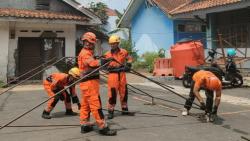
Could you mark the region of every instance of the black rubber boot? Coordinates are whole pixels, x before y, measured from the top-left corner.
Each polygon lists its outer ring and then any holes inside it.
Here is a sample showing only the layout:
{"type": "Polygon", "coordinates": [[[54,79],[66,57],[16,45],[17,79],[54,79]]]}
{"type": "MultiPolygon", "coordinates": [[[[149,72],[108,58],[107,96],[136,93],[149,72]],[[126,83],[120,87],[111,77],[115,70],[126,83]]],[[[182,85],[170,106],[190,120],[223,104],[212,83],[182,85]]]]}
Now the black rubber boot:
{"type": "Polygon", "coordinates": [[[114,111],[110,111],[109,109],[108,114],[108,119],[113,119],[114,117],[114,111]]]}
{"type": "Polygon", "coordinates": [[[50,112],[48,112],[44,110],[42,114],[42,118],[47,119],[51,119],[50,112]]]}
{"type": "Polygon", "coordinates": [[[87,133],[93,131],[93,126],[83,125],[81,127],[81,133],[87,133]]]}
{"type": "Polygon", "coordinates": [[[122,108],[122,115],[129,115],[128,108],[122,108]]]}
{"type": "Polygon", "coordinates": [[[120,114],[127,116],[135,116],[135,112],[132,112],[128,111],[128,108],[122,108],[122,113],[120,114]]]}
{"type": "Polygon", "coordinates": [[[65,115],[69,115],[74,116],[79,115],[71,110],[73,109],[66,109],[65,115]]]}
{"type": "Polygon", "coordinates": [[[117,135],[117,131],[115,130],[110,129],[109,127],[106,127],[100,130],[99,131],[100,134],[106,136],[113,136],[117,135]]]}

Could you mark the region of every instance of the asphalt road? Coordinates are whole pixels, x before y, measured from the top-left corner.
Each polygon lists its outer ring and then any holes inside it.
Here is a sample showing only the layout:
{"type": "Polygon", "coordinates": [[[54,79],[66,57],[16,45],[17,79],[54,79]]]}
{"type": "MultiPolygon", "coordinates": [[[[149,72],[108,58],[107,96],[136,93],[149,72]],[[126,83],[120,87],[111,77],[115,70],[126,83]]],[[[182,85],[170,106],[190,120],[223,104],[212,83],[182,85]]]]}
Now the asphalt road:
{"type": "MultiPolygon", "coordinates": [[[[77,141],[96,141],[100,140],[105,141],[153,141],[151,140],[160,141],[197,141],[247,141],[241,137],[250,138],[250,93],[248,88],[230,89],[223,90],[223,99],[219,111],[219,119],[214,123],[205,123],[203,119],[199,116],[203,113],[199,110],[191,109],[192,115],[185,117],[181,116],[181,110],[183,107],[184,100],[181,98],[176,96],[165,90],[160,89],[144,82],[142,85],[132,85],[147,92],[155,97],[165,99],[179,103],[180,105],[160,100],[155,100],[156,105],[150,105],[151,98],[129,91],[129,109],[132,111],[156,114],[165,114],[176,115],[179,117],[169,117],[157,115],[147,115],[138,113],[134,116],[123,116],[117,113],[114,119],[108,121],[110,127],[118,130],[118,135],[114,137],[109,137],[101,136],[95,131],[85,134],[80,134],[79,116],[65,116],[64,103],[60,101],[52,113],[53,118],[49,120],[42,119],[41,114],[45,106],[45,104],[11,124],[10,126],[45,126],[43,127],[6,127],[0,130],[0,141],[18,141],[22,140],[29,141],[53,141],[66,141],[70,140],[77,141]]],[[[0,96],[0,125],[7,123],[20,114],[30,109],[39,103],[47,99],[47,96],[43,90],[39,89],[27,89],[23,88],[22,90],[16,90],[0,96]]],[[[107,90],[105,85],[102,85],[101,89],[101,93],[103,108],[106,108],[107,98],[106,100],[107,90]]],[[[185,94],[189,90],[178,87],[180,91],[185,94]]],[[[73,107],[74,111],[78,112],[76,104],[73,107]]],[[[120,111],[119,100],[116,109],[120,111]]],[[[178,81],[176,84],[178,86],[178,81]]]]}

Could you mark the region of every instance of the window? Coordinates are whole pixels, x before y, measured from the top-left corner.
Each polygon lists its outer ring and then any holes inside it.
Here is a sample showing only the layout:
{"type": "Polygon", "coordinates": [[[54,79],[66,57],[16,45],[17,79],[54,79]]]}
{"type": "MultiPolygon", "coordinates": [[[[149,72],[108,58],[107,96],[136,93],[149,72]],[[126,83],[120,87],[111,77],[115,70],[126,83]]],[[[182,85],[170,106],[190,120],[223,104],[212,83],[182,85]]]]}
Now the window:
{"type": "Polygon", "coordinates": [[[242,48],[249,48],[250,46],[249,44],[250,40],[250,36],[249,32],[250,28],[250,24],[233,24],[231,25],[226,25],[220,26],[215,30],[219,32],[218,33],[222,34],[222,38],[226,40],[228,43],[224,44],[227,45],[224,47],[230,47],[230,49],[233,45],[233,47],[242,48]]]}
{"type": "Polygon", "coordinates": [[[177,29],[178,27],[178,32],[190,32],[194,33],[201,32],[206,32],[206,25],[202,25],[198,24],[189,23],[187,24],[178,24],[177,29]]]}
{"type": "Polygon", "coordinates": [[[185,32],[185,25],[183,24],[179,24],[178,27],[178,32],[185,32]]]}
{"type": "Polygon", "coordinates": [[[187,24],[186,27],[185,31],[188,32],[201,32],[201,30],[200,25],[194,24],[187,24]]]}
{"type": "Polygon", "coordinates": [[[36,0],[36,10],[49,10],[50,9],[50,5],[49,2],[50,4],[49,0],[36,0]]]}

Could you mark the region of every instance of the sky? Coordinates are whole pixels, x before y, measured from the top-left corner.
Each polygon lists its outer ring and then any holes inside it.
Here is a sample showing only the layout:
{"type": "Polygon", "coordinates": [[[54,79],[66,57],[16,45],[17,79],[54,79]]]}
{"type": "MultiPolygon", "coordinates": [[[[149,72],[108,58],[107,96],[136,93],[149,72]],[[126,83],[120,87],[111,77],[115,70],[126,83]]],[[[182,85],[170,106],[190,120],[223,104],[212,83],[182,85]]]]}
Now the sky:
{"type": "Polygon", "coordinates": [[[79,2],[83,4],[84,5],[85,5],[93,1],[94,2],[102,2],[107,4],[109,8],[114,9],[116,9],[123,13],[123,10],[126,9],[127,5],[128,6],[130,0],[76,0],[79,2]]]}

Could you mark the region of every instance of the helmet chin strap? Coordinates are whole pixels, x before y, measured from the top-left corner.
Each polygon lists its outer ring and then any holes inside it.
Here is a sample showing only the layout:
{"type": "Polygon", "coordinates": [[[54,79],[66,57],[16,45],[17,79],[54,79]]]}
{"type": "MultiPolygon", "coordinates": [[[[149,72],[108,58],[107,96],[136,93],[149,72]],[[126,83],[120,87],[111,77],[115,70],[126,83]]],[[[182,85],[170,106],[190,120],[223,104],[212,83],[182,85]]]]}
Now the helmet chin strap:
{"type": "Polygon", "coordinates": [[[113,49],[112,47],[111,52],[112,54],[117,52],[118,50],[119,52],[119,47],[117,47],[113,49]]]}
{"type": "Polygon", "coordinates": [[[95,46],[88,45],[84,45],[84,48],[91,50],[94,50],[95,48],[95,46]]]}

